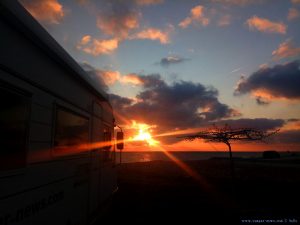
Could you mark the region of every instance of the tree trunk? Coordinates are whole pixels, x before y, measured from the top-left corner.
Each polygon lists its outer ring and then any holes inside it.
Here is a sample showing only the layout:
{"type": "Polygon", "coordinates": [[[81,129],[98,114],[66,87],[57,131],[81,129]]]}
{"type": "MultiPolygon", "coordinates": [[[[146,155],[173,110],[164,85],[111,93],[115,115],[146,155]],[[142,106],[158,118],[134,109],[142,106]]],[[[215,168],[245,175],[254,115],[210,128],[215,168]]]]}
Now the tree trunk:
{"type": "Polygon", "coordinates": [[[228,147],[229,151],[230,163],[230,168],[232,180],[233,182],[235,181],[235,177],[234,162],[232,156],[231,146],[229,142],[225,142],[225,143],[228,147]]]}

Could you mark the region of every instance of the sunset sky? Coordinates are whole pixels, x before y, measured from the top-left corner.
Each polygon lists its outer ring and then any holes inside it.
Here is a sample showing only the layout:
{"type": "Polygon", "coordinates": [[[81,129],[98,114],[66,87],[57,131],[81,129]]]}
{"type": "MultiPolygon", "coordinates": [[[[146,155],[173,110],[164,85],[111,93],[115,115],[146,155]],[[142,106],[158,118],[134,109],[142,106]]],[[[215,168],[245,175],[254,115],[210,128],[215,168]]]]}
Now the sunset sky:
{"type": "MultiPolygon", "coordinates": [[[[279,134],[273,137],[268,144],[260,143],[247,143],[234,145],[233,150],[300,150],[300,0],[154,0],[21,0],[25,7],[75,60],[88,72],[88,76],[108,93],[118,122],[127,132],[127,137],[135,137],[141,128],[148,132],[167,150],[224,150],[227,146],[197,142],[183,142],[173,136],[155,136],[167,133],[178,132],[183,130],[194,131],[198,128],[205,129],[215,124],[220,125],[229,124],[234,127],[249,127],[267,130],[281,129],[279,134]]],[[[156,150],[155,146],[145,142],[131,143],[124,150],[156,150]]]]}

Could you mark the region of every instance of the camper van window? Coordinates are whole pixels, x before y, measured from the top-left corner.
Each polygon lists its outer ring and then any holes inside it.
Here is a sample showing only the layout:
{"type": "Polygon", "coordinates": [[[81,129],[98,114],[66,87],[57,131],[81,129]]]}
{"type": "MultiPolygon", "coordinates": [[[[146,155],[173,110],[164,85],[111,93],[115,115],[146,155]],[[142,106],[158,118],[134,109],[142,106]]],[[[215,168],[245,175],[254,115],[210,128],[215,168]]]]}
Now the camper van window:
{"type": "Polygon", "coordinates": [[[56,147],[71,146],[77,146],[81,144],[87,144],[89,141],[89,122],[88,118],[85,117],[64,109],[59,108],[57,109],[56,120],[56,124],[54,142],[54,146],[56,147]]]}
{"type": "Polygon", "coordinates": [[[106,144],[104,148],[103,146],[104,151],[103,154],[103,161],[111,161],[112,159],[112,153],[111,148],[112,150],[112,145],[111,141],[112,137],[111,133],[108,129],[104,129],[103,135],[103,139],[106,144]]]}
{"type": "Polygon", "coordinates": [[[1,147],[0,156],[0,171],[12,169],[16,169],[25,166],[26,160],[26,149],[27,127],[29,115],[29,99],[21,94],[18,93],[5,88],[0,88],[1,103],[0,114],[0,143],[1,147]]]}

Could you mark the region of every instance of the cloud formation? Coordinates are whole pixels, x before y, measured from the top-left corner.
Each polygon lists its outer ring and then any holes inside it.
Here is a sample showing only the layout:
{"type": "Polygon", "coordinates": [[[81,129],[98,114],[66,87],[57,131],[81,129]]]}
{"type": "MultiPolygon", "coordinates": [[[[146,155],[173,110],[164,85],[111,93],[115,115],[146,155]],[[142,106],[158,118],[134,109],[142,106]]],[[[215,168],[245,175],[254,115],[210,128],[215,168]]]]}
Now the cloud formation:
{"type": "Polygon", "coordinates": [[[170,32],[172,29],[172,28],[165,31],[159,30],[161,29],[153,28],[148,28],[146,29],[141,31],[130,36],[129,39],[133,40],[134,39],[146,39],[151,40],[158,41],[162,44],[166,44],[170,43],[170,32]]]}
{"type": "Polygon", "coordinates": [[[51,24],[59,24],[64,17],[65,16],[65,12],[62,5],[56,0],[45,0],[41,1],[31,0],[23,0],[21,1],[24,6],[29,12],[30,14],[38,20],[42,22],[45,22],[51,24]]]}
{"type": "Polygon", "coordinates": [[[117,81],[123,84],[142,85],[145,84],[145,80],[141,80],[143,79],[138,75],[133,73],[125,75],[123,75],[118,71],[108,70],[104,70],[96,68],[86,62],[82,62],[84,63],[79,63],[84,70],[88,73],[90,79],[97,84],[99,88],[108,91],[110,86],[114,85],[117,81]]]}
{"type": "MultiPolygon", "coordinates": [[[[153,125],[154,134],[168,133],[173,131],[188,130],[195,132],[194,128],[203,128],[201,129],[211,128],[213,124],[221,127],[227,124],[234,128],[238,128],[249,127],[266,131],[281,128],[288,122],[282,119],[254,118],[230,119],[230,118],[241,115],[237,111],[224,104],[220,103],[218,99],[218,91],[213,88],[206,87],[201,84],[197,83],[182,81],[174,83],[170,85],[160,78],[160,74],[152,74],[150,75],[138,75],[143,87],[142,91],[137,95],[135,100],[130,98],[123,97],[113,94],[110,95],[110,99],[113,106],[116,110],[116,117],[117,121],[123,122],[125,116],[128,120],[133,119],[141,123],[153,125]]],[[[156,137],[161,143],[166,144],[176,143],[180,140],[173,136],[163,136],[161,137],[156,137]]]]}
{"type": "Polygon", "coordinates": [[[215,124],[220,127],[224,126],[226,124],[233,128],[250,128],[262,130],[264,131],[273,130],[280,128],[286,124],[286,121],[282,119],[278,119],[260,118],[241,118],[243,119],[238,119],[232,120],[234,119],[228,120],[223,120],[219,121],[216,123],[215,124]]]}
{"type": "MultiPolygon", "coordinates": [[[[151,27],[139,29],[140,21],[142,14],[138,6],[145,6],[163,3],[163,0],[130,0],[126,1],[120,0],[116,0],[112,1],[108,0],[103,0],[102,6],[97,16],[97,27],[102,31],[102,35],[106,38],[93,38],[89,35],[83,36],[76,46],[79,50],[91,55],[96,56],[113,53],[118,48],[119,44],[125,40],[147,39],[150,40],[158,41],[162,44],[166,44],[170,43],[170,35],[174,28],[171,24],[164,30],[151,27]]],[[[83,5],[91,3],[87,0],[79,2],[83,5]]]]}
{"type": "Polygon", "coordinates": [[[123,84],[128,84],[139,85],[143,84],[143,82],[139,76],[135,74],[131,74],[123,75],[118,71],[107,70],[103,70],[96,68],[92,66],[86,62],[82,62],[84,63],[80,63],[81,67],[86,71],[92,81],[96,83],[99,88],[108,91],[110,86],[116,83],[117,82],[119,82],[123,84]]]}
{"type": "Polygon", "coordinates": [[[84,35],[78,43],[76,47],[77,47],[77,49],[81,50],[86,53],[95,56],[97,56],[105,54],[110,54],[112,53],[118,48],[119,40],[115,38],[109,39],[104,40],[100,39],[93,38],[89,35],[84,35]]]}
{"type": "Polygon", "coordinates": [[[99,71],[101,75],[103,80],[104,80],[105,84],[109,86],[110,85],[114,84],[116,81],[120,79],[121,75],[119,71],[102,70],[99,71]]]}
{"type": "Polygon", "coordinates": [[[218,91],[211,87],[206,87],[199,83],[180,81],[169,85],[163,80],[159,74],[153,74],[149,75],[139,75],[139,79],[142,84],[142,90],[136,97],[136,101],[126,98],[114,95],[110,95],[113,106],[117,109],[119,115],[125,115],[129,118],[133,118],[138,121],[141,122],[154,125],[159,125],[157,129],[161,131],[169,131],[175,129],[182,129],[196,127],[207,122],[238,115],[237,111],[234,110],[228,106],[219,102],[218,97],[218,91]]]}
{"type": "Polygon", "coordinates": [[[115,38],[122,39],[127,38],[129,32],[139,27],[139,22],[140,14],[130,3],[130,1],[107,1],[107,4],[103,4],[103,7],[99,13],[97,19],[97,26],[102,32],[115,38]]]}
{"type": "Polygon", "coordinates": [[[259,105],[263,105],[261,106],[265,105],[269,105],[270,103],[271,102],[267,100],[262,98],[261,96],[257,96],[256,99],[256,103],[259,105]]]}
{"type": "Polygon", "coordinates": [[[300,55],[300,47],[295,47],[291,39],[289,39],[284,42],[280,44],[278,48],[272,52],[273,60],[276,61],[277,61],[284,58],[295,57],[300,55]]]}
{"type": "Polygon", "coordinates": [[[277,134],[276,135],[276,139],[275,137],[272,141],[275,143],[286,144],[299,144],[300,140],[300,130],[284,130],[286,131],[282,131],[277,134]]]}
{"type": "Polygon", "coordinates": [[[90,35],[86,35],[82,37],[78,44],[78,45],[82,46],[88,44],[91,40],[91,36],[90,35]]]}
{"type": "MultiPolygon", "coordinates": [[[[133,74],[141,83],[142,89],[134,99],[120,96],[114,94],[110,94],[110,101],[116,111],[115,115],[118,122],[128,122],[133,120],[151,125],[152,129],[155,134],[168,133],[173,131],[188,130],[193,133],[197,127],[202,129],[211,128],[213,124],[221,127],[227,124],[234,128],[243,128],[243,127],[259,129],[265,131],[281,128],[292,121],[299,121],[294,119],[290,121],[281,119],[255,118],[230,119],[240,115],[237,111],[224,104],[220,103],[218,99],[218,91],[211,87],[206,87],[198,83],[184,81],[180,81],[172,84],[168,84],[163,80],[159,74],[141,75],[133,74]]],[[[163,136],[155,137],[163,144],[171,144],[181,141],[175,136],[163,136]]],[[[286,134],[282,137],[288,142],[286,134]]]]}
{"type": "Polygon", "coordinates": [[[289,21],[294,20],[300,17],[300,13],[299,10],[298,10],[295,8],[290,8],[288,14],[287,18],[289,21]]]}
{"type": "Polygon", "coordinates": [[[250,93],[261,100],[265,99],[268,101],[276,99],[300,100],[300,61],[294,61],[289,63],[281,65],[276,65],[272,68],[266,67],[260,69],[251,75],[247,78],[242,77],[238,83],[233,94],[238,95],[250,93]]]}
{"type": "Polygon", "coordinates": [[[109,95],[110,97],[110,101],[112,105],[116,107],[115,109],[120,109],[125,110],[126,108],[131,106],[134,102],[132,99],[125,97],[120,96],[115,94],[111,94],[109,95]]]}
{"type": "Polygon", "coordinates": [[[130,31],[135,29],[139,27],[139,13],[136,11],[120,7],[125,4],[120,4],[122,5],[113,5],[116,6],[112,8],[112,10],[107,11],[103,11],[98,15],[97,22],[97,27],[106,34],[112,36],[116,38],[123,39],[127,37],[130,31]]]}
{"type": "Polygon", "coordinates": [[[246,24],[249,26],[250,30],[257,30],[261,32],[269,33],[273,33],[286,34],[287,29],[287,25],[281,22],[274,22],[264,18],[256,17],[258,16],[253,16],[246,21],[246,24]]]}
{"type": "Polygon", "coordinates": [[[182,63],[189,60],[189,59],[174,55],[170,55],[172,56],[168,56],[161,59],[159,63],[161,66],[166,67],[170,66],[170,65],[182,63]]]}
{"type": "Polygon", "coordinates": [[[206,26],[209,24],[210,20],[209,18],[204,15],[204,10],[205,10],[204,6],[198,5],[194,7],[190,10],[190,12],[189,16],[182,20],[178,25],[182,28],[186,28],[191,24],[194,22],[194,23],[204,25],[202,26],[206,26]]]}
{"type": "Polygon", "coordinates": [[[87,74],[88,75],[87,79],[89,79],[99,90],[103,90],[108,91],[108,87],[104,80],[105,79],[103,75],[103,71],[97,69],[92,66],[86,62],[82,62],[84,63],[79,63],[79,64],[87,74]]]}
{"type": "Polygon", "coordinates": [[[120,82],[124,84],[142,85],[143,83],[143,82],[139,75],[132,73],[130,74],[125,75],[120,78],[120,82]]]}

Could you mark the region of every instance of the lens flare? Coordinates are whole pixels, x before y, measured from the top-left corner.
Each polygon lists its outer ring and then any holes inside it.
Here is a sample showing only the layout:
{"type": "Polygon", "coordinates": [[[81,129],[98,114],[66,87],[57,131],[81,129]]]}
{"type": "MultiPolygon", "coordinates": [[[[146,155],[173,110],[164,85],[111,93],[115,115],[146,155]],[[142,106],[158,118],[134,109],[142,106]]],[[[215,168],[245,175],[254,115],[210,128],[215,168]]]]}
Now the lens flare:
{"type": "Polygon", "coordinates": [[[166,150],[161,146],[159,146],[159,150],[162,152],[173,162],[187,174],[193,178],[195,180],[204,188],[207,190],[208,190],[212,191],[213,189],[212,185],[202,176],[193,169],[186,163],[176,157],[170,152],[169,152],[166,150]]]}
{"type": "Polygon", "coordinates": [[[130,129],[137,130],[138,132],[138,134],[137,134],[130,139],[133,141],[142,141],[146,142],[149,146],[157,146],[160,142],[154,139],[151,134],[151,128],[157,127],[154,125],[150,125],[142,123],[137,123],[136,121],[132,121],[132,123],[130,127],[130,129]]]}
{"type": "Polygon", "coordinates": [[[180,129],[173,131],[171,131],[155,135],[154,136],[154,137],[158,137],[173,136],[181,135],[186,134],[190,134],[202,131],[204,129],[202,128],[189,128],[191,129],[178,130],[180,129]]]}

